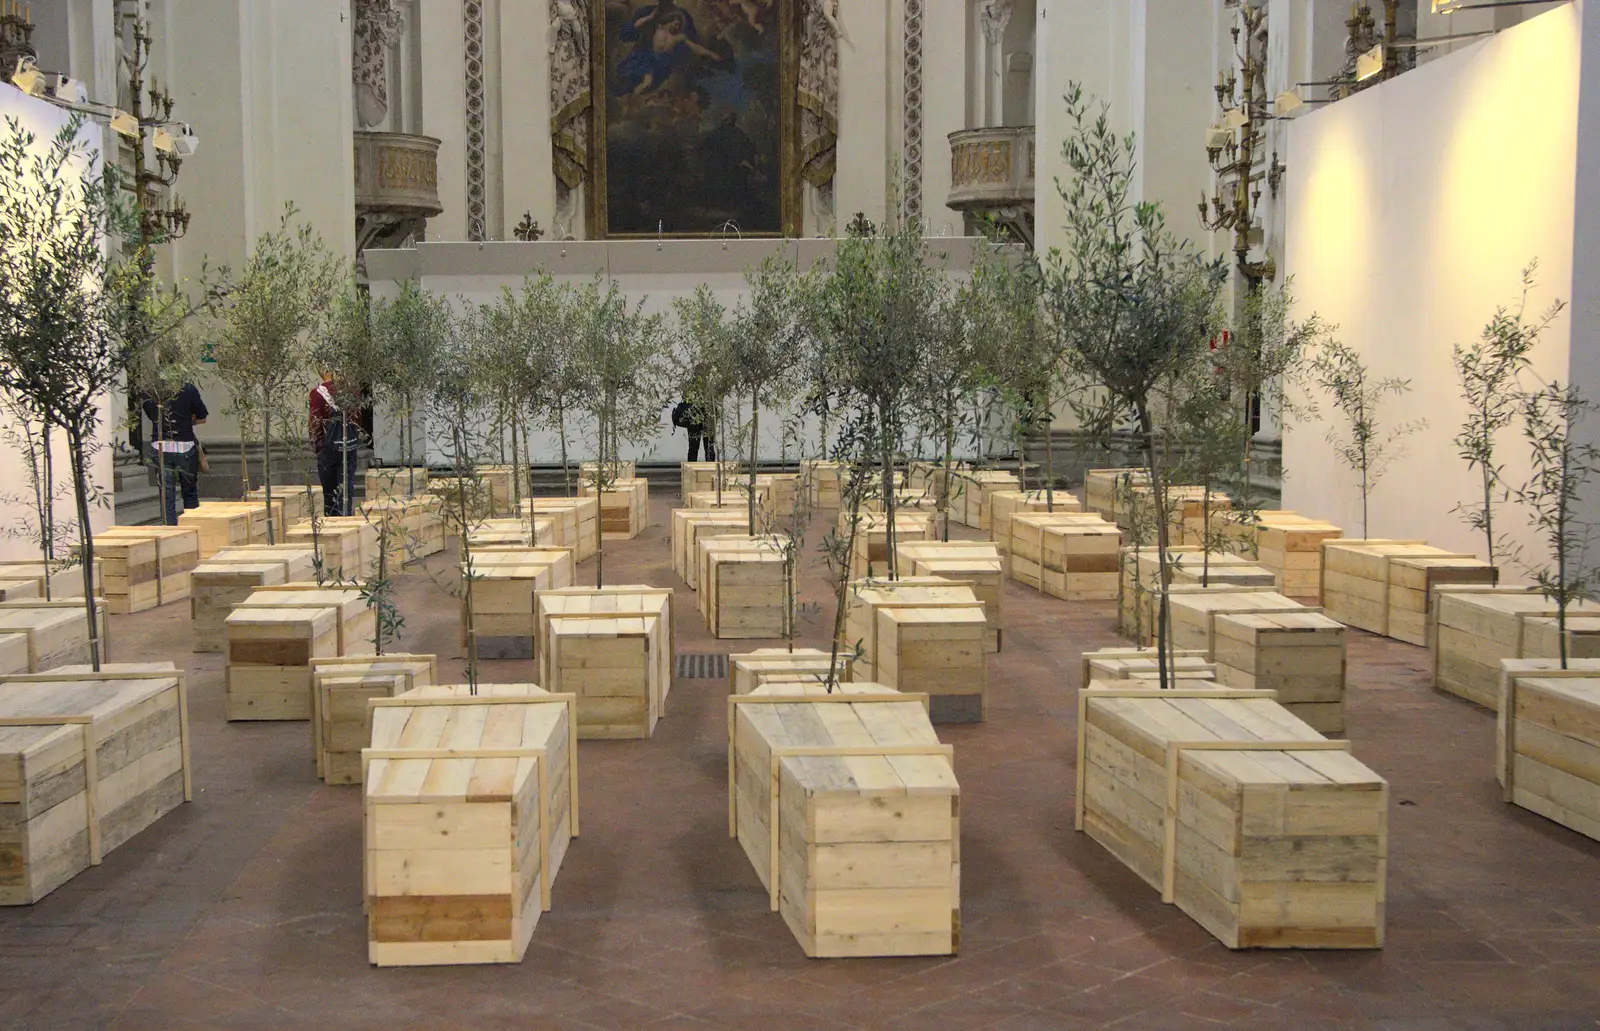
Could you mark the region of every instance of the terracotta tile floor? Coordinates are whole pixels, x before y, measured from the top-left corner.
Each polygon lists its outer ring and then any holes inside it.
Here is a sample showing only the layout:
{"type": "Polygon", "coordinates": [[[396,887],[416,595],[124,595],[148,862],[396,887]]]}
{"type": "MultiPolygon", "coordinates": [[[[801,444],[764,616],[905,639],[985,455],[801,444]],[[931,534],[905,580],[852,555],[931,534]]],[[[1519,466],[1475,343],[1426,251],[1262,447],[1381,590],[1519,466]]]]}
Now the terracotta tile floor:
{"type": "MultiPolygon", "coordinates": [[[[725,686],[721,681],[680,680],[654,740],[582,744],[583,823],[525,961],[515,967],[379,970],[367,966],[360,894],[359,791],[321,786],[312,775],[306,724],[226,725],[219,656],[190,654],[188,608],[179,604],[113,622],[119,660],[175,659],[191,671],[196,798],[32,908],[0,910],[0,1029],[474,1029],[751,1028],[766,1029],[1207,1029],[1561,1031],[1600,1028],[1600,845],[1500,801],[1491,770],[1495,726],[1489,713],[1430,690],[1425,651],[1357,633],[1351,647],[1350,735],[1357,755],[1392,781],[1388,948],[1374,953],[1230,953],[1071,826],[1074,699],[1081,651],[1116,643],[1109,605],[1061,603],[1011,585],[1004,653],[992,660],[989,722],[940,731],[955,746],[963,793],[963,949],[958,959],[808,961],[776,914],[725,826],[725,686]]],[[[402,582],[406,650],[436,651],[459,670],[456,601],[415,573],[402,582]]],[[[609,551],[607,581],[673,585],[663,525],[670,501],[659,490],[649,531],[609,551]]],[[[709,640],[686,590],[676,605],[681,651],[740,651],[757,644],[709,640]]],[[[526,678],[528,663],[490,663],[489,680],[526,678]]],[[[826,601],[816,559],[804,585],[809,600],[826,601]]],[[[803,629],[808,642],[822,642],[829,621],[819,613],[803,629]]],[[[441,555],[428,564],[433,576],[449,576],[441,555]]]]}

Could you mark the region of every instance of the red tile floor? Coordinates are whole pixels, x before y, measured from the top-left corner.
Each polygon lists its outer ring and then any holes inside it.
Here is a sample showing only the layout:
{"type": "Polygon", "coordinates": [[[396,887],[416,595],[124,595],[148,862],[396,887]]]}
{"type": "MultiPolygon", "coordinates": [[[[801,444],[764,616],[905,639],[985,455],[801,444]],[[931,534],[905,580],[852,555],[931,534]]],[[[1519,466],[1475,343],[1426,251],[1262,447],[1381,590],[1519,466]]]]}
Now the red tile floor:
{"type": "MultiPolygon", "coordinates": [[[[1388,944],[1381,952],[1229,952],[1071,826],[1074,700],[1081,651],[1116,643],[1109,604],[1066,604],[1013,585],[1007,590],[1005,652],[992,660],[988,723],[940,730],[955,747],[963,798],[963,941],[959,958],[833,961],[806,960],[725,828],[725,683],[680,679],[654,740],[580,746],[584,822],[524,962],[509,967],[379,970],[367,966],[360,893],[360,797],[356,788],[320,786],[312,774],[306,724],[225,724],[219,656],[191,654],[187,607],[180,604],[113,621],[118,660],[175,660],[191,671],[196,798],[32,908],[0,910],[0,1029],[521,1029],[715,1028],[788,1029],[1208,1029],[1553,1031],[1600,1028],[1600,845],[1500,801],[1491,770],[1495,726],[1489,713],[1430,690],[1425,651],[1356,633],[1351,645],[1350,732],[1356,754],[1392,782],[1388,944]]],[[[608,551],[607,581],[678,586],[678,645],[683,651],[742,651],[759,643],[713,641],[670,568],[664,526],[670,501],[658,495],[649,531],[608,551]]],[[[401,582],[406,651],[436,651],[459,670],[456,602],[435,584],[451,566],[439,555],[401,582]]],[[[527,663],[490,663],[489,680],[528,678],[527,663]]],[[[821,560],[811,558],[806,597],[825,604],[821,560]]],[[[820,643],[829,622],[817,613],[802,635],[820,643]]]]}

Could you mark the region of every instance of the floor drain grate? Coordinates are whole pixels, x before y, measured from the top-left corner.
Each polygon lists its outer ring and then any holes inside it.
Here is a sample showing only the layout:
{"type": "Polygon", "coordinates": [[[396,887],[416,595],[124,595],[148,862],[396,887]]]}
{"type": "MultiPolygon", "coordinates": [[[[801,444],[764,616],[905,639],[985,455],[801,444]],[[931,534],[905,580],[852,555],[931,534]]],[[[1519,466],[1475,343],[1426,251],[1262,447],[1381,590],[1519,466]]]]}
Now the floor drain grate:
{"type": "Polygon", "coordinates": [[[723,653],[689,653],[677,655],[676,677],[683,679],[725,679],[728,675],[728,655],[723,653]]]}

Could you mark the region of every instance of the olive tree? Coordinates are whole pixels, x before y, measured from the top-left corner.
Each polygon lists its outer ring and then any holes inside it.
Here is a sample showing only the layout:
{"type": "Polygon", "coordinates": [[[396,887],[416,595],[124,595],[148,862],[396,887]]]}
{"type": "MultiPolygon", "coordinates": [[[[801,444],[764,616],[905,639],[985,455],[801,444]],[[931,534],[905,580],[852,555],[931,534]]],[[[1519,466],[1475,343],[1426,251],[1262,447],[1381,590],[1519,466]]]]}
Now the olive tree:
{"type": "Polygon", "coordinates": [[[311,337],[321,326],[342,276],[341,260],[327,251],[315,231],[307,224],[294,225],[295,210],[289,206],[278,228],[259,237],[222,303],[213,354],[218,372],[233,388],[236,397],[249,398],[249,410],[261,434],[268,542],[276,542],[276,528],[272,516],[272,447],[275,425],[286,428],[296,423],[304,399],[301,393],[311,377],[311,337]]]}
{"type": "Polygon", "coordinates": [[[794,355],[800,352],[804,331],[798,300],[798,278],[794,265],[776,256],[770,256],[757,267],[746,272],[748,299],[737,307],[727,341],[725,365],[736,394],[749,399],[751,406],[748,464],[748,510],[752,533],[757,525],[756,504],[761,408],[787,401],[794,389],[794,355]]]}
{"type": "MultiPolygon", "coordinates": [[[[704,418],[708,419],[713,447],[724,438],[726,399],[738,386],[732,351],[733,329],[730,325],[728,311],[706,284],[700,284],[690,296],[674,299],[673,306],[675,336],[672,358],[673,375],[681,386],[682,399],[704,418]]],[[[719,504],[723,487],[722,464],[718,461],[714,483],[719,504]]]]}
{"type": "Polygon", "coordinates": [[[386,358],[383,377],[375,384],[378,395],[389,402],[400,426],[400,456],[408,476],[407,493],[416,493],[414,471],[423,454],[417,442],[417,422],[433,387],[441,353],[451,333],[451,314],[446,301],[406,281],[394,299],[373,302],[371,316],[372,332],[376,345],[386,358]]]}
{"type": "Polygon", "coordinates": [[[1394,377],[1382,378],[1374,376],[1356,349],[1332,338],[1320,345],[1311,364],[1311,378],[1328,396],[1329,403],[1342,422],[1331,425],[1326,437],[1340,461],[1355,473],[1360,496],[1363,539],[1370,536],[1369,508],[1371,495],[1391,463],[1405,453],[1405,438],[1426,426],[1426,420],[1414,420],[1385,427],[1382,417],[1382,400],[1405,395],[1411,388],[1409,381],[1394,377]]]}

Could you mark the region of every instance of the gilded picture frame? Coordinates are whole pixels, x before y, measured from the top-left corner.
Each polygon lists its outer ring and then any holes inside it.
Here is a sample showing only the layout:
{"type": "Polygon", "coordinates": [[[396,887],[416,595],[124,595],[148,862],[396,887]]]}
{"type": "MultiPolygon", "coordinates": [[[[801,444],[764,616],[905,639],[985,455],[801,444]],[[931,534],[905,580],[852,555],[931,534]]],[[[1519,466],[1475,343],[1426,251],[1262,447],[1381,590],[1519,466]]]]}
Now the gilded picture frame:
{"type": "Polygon", "coordinates": [[[600,0],[591,18],[591,178],[586,205],[591,239],[711,238],[735,234],[744,237],[798,237],[801,233],[799,69],[800,0],[600,0]]]}

